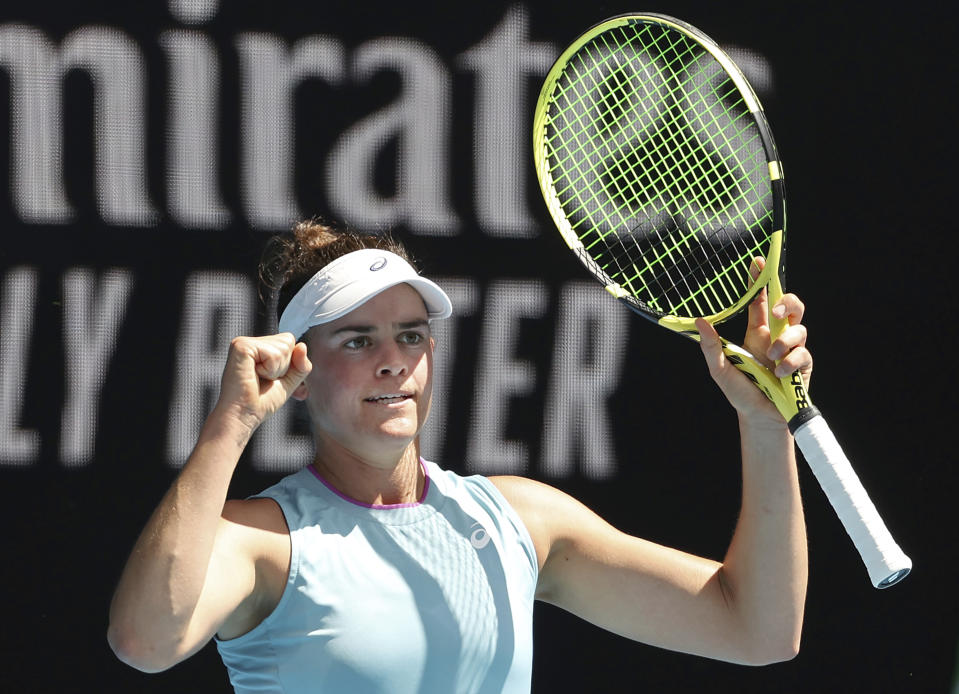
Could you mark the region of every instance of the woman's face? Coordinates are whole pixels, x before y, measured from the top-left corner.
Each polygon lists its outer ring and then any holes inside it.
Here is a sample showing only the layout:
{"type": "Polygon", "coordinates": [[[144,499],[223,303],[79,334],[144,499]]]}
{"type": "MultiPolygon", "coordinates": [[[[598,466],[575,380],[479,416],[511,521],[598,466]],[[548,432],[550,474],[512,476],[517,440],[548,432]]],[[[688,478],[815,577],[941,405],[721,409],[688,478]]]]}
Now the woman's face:
{"type": "Polygon", "coordinates": [[[433,345],[426,308],[420,294],[406,283],[384,291],[348,314],[332,322],[311,328],[304,338],[313,367],[305,382],[306,392],[297,395],[306,398],[318,443],[322,446],[338,445],[363,458],[373,460],[401,452],[414,441],[427,417],[431,399],[433,345]]]}

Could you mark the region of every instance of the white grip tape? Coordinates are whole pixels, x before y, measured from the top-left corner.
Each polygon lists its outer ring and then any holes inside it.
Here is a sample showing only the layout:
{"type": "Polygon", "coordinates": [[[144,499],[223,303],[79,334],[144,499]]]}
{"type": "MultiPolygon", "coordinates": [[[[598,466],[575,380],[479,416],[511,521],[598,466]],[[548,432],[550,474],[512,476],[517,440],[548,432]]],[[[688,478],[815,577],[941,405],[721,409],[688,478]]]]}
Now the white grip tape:
{"type": "Polygon", "coordinates": [[[888,587],[904,577],[911,569],[912,563],[893,539],[824,418],[817,415],[793,432],[798,446],[864,561],[872,584],[878,588],[888,587]]]}

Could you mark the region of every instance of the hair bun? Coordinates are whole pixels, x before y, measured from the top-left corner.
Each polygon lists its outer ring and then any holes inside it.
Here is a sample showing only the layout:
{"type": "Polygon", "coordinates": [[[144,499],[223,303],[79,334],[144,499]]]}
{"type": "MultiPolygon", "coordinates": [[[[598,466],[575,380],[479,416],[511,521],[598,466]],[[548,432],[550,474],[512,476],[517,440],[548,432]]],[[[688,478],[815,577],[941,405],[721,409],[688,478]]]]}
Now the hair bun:
{"type": "Polygon", "coordinates": [[[332,227],[316,220],[304,220],[296,224],[293,229],[293,235],[296,243],[302,249],[306,251],[317,251],[329,245],[337,240],[339,235],[332,227]]]}

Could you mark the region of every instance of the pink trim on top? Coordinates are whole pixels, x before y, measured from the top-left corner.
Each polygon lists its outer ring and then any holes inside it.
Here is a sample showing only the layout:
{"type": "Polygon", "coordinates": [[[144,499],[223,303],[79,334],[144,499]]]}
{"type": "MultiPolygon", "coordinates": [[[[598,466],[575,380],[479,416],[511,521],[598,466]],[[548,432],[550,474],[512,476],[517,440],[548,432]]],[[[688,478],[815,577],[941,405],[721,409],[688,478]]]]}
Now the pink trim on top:
{"type": "Polygon", "coordinates": [[[321,476],[311,463],[308,467],[309,471],[328,489],[333,493],[345,501],[357,506],[365,508],[383,510],[409,508],[419,506],[426,498],[430,484],[430,478],[426,467],[420,458],[420,464],[424,474],[424,488],[421,496],[418,501],[409,503],[381,505],[379,504],[369,504],[358,501],[342,493],[321,476]]]}

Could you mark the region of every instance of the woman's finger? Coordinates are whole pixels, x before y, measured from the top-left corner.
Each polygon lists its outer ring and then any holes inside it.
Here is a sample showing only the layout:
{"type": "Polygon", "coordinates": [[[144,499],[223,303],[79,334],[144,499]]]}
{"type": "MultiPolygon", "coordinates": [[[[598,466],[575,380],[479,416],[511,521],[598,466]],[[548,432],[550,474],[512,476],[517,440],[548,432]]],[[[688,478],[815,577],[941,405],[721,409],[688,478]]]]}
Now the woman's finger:
{"type": "Polygon", "coordinates": [[[766,353],[767,357],[772,360],[782,359],[793,350],[806,344],[808,336],[807,328],[801,324],[789,325],[771,344],[766,353]]]}
{"type": "Polygon", "coordinates": [[[787,293],[781,297],[772,310],[773,316],[780,319],[786,319],[789,325],[797,325],[801,323],[805,312],[805,305],[795,294],[787,293]]]}

